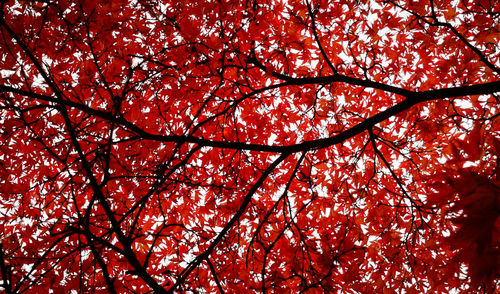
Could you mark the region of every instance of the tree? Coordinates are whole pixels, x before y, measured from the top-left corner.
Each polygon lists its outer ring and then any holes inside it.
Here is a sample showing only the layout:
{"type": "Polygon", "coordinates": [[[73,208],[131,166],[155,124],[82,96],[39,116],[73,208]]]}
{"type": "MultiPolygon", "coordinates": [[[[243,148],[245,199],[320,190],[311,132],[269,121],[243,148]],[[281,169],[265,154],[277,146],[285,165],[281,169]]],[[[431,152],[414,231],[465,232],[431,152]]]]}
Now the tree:
{"type": "Polygon", "coordinates": [[[499,280],[500,150],[499,100],[500,86],[500,2],[487,0],[287,1],[191,1],[3,0],[0,12],[0,119],[1,125],[0,182],[0,259],[1,287],[8,293],[66,292],[157,293],[226,293],[273,292],[349,293],[496,292],[499,280]]]}

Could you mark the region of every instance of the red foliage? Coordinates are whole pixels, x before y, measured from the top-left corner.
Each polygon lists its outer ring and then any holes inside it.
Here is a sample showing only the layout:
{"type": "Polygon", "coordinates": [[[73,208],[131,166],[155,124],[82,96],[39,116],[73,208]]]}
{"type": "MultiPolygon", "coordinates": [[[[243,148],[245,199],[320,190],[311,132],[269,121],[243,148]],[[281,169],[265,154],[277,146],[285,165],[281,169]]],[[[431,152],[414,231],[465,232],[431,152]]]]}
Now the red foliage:
{"type": "Polygon", "coordinates": [[[127,1],[13,1],[0,1],[0,287],[8,293],[72,292],[117,293],[227,292],[400,293],[498,292],[500,269],[499,238],[500,94],[500,3],[496,1],[379,1],[375,0],[329,1],[163,1],[149,0],[127,1]]]}
{"type": "Polygon", "coordinates": [[[491,293],[495,288],[495,280],[500,274],[500,180],[499,175],[500,163],[500,142],[499,138],[483,132],[482,124],[477,124],[466,139],[453,142],[449,148],[453,149],[454,157],[440,175],[446,182],[436,183],[437,193],[433,194],[434,201],[453,203],[448,211],[449,218],[457,229],[445,240],[456,253],[452,260],[454,263],[467,265],[472,287],[484,286],[491,293]],[[461,146],[463,151],[459,153],[457,145],[461,146]],[[491,158],[496,158],[496,163],[492,164],[491,158]]]}

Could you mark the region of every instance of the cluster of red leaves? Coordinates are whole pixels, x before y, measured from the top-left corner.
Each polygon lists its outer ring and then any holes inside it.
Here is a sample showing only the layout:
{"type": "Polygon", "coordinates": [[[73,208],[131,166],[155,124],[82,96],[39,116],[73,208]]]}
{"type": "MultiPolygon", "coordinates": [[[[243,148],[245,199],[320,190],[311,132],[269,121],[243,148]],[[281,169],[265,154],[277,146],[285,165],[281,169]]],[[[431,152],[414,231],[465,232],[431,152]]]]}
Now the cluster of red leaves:
{"type": "Polygon", "coordinates": [[[466,265],[473,287],[483,287],[491,293],[495,288],[495,280],[500,277],[500,139],[498,135],[498,123],[494,123],[491,129],[477,123],[475,128],[463,139],[454,141],[449,147],[451,159],[447,163],[445,169],[434,175],[438,178],[444,178],[444,182],[437,182],[433,185],[437,192],[431,195],[429,205],[452,205],[446,212],[455,229],[451,233],[444,241],[455,253],[452,260],[458,264],[466,265]]]}
{"type": "Polygon", "coordinates": [[[452,210],[454,212],[461,212],[461,216],[453,219],[453,223],[459,228],[450,238],[452,249],[458,250],[456,257],[457,261],[465,263],[468,266],[473,285],[478,286],[485,284],[492,290],[491,283],[500,276],[500,193],[499,182],[490,180],[488,177],[471,174],[463,174],[459,182],[453,184],[453,188],[460,197],[456,202],[452,210]]]}

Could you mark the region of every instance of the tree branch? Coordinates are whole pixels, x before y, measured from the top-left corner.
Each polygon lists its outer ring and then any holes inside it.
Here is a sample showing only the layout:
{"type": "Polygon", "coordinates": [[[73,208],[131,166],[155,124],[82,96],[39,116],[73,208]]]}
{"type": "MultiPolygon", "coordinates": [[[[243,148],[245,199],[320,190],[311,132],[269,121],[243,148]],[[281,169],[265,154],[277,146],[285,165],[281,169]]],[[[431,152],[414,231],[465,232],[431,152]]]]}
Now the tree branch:
{"type": "Polygon", "coordinates": [[[205,260],[209,257],[215,248],[244,213],[247,207],[250,203],[253,196],[271,173],[274,169],[290,155],[290,153],[284,153],[274,161],[269,166],[263,173],[248,192],[244,198],[242,203],[237,211],[205,251],[197,256],[194,261],[193,261],[182,271],[180,276],[176,282],[166,293],[174,293],[175,289],[184,283],[184,282],[193,270],[201,264],[205,260]]]}

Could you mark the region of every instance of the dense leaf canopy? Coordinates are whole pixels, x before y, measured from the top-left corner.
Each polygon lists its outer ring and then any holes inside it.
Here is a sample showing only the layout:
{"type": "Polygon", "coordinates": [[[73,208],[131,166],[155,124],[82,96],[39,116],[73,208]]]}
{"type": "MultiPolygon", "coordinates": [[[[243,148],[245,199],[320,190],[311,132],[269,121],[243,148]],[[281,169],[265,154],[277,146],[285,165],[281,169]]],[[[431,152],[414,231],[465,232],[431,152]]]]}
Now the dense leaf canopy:
{"type": "Polygon", "coordinates": [[[194,1],[2,0],[0,10],[0,287],[8,293],[31,292],[80,293],[253,293],[404,293],[497,292],[500,272],[500,108],[500,1],[491,0],[383,0],[194,1]]]}

